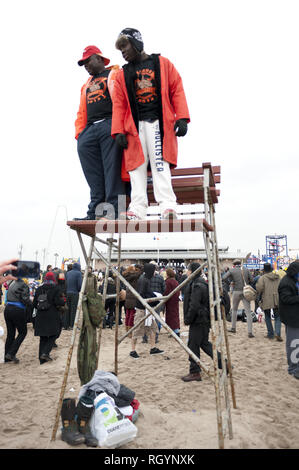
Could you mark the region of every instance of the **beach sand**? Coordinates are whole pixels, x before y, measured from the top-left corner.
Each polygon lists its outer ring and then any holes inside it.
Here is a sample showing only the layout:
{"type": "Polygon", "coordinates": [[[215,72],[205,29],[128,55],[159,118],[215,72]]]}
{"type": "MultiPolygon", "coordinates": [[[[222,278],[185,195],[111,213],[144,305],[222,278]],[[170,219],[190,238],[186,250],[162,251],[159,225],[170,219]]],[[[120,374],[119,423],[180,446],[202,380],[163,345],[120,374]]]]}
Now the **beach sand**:
{"type": "MultiPolygon", "coordinates": [[[[188,355],[166,330],[162,329],[157,346],[165,351],[162,355],[149,356],[149,344],[136,344],[140,359],[129,358],[130,340],[126,338],[118,348],[118,381],[136,392],[135,398],[140,402],[140,414],[136,423],[139,432],[133,441],[124,445],[123,449],[218,449],[215,390],[211,379],[202,372],[202,382],[184,383],[180,378],[189,372],[188,355]]],[[[255,338],[247,338],[247,324],[237,321],[237,334],[229,334],[230,350],[232,359],[237,409],[231,408],[233,439],[225,438],[225,449],[273,449],[298,448],[299,425],[298,414],[299,404],[298,381],[287,373],[285,349],[285,329],[282,325],[282,343],[265,338],[266,327],[264,322],[252,324],[255,338]]],[[[4,363],[0,364],[1,381],[0,386],[0,449],[67,449],[72,448],[60,438],[61,419],[58,428],[55,442],[51,438],[72,332],[63,330],[57,342],[59,348],[52,350],[53,361],[40,366],[38,359],[39,338],[34,336],[32,325],[28,324],[28,333],[18,353],[20,364],[4,363]]],[[[105,371],[114,371],[114,330],[104,329],[102,335],[99,369],[105,371]]],[[[77,371],[75,346],[64,397],[77,398],[80,388],[80,383],[77,371]]],[[[181,326],[182,340],[187,343],[189,327],[181,326]]],[[[0,325],[4,327],[6,336],[6,330],[2,306],[0,310],[0,325]]],[[[211,359],[202,352],[201,357],[204,364],[211,365],[211,359]]],[[[121,324],[119,331],[124,335],[125,327],[121,324]]],[[[78,449],[87,449],[86,445],[79,445],[78,449]]]]}

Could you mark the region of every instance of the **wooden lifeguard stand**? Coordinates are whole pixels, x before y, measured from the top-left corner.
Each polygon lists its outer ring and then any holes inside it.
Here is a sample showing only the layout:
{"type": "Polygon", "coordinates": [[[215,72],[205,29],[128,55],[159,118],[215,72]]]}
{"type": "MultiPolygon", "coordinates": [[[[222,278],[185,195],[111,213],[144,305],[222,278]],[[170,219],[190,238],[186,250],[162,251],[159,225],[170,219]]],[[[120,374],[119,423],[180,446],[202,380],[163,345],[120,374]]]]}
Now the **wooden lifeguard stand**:
{"type": "MultiPolygon", "coordinates": [[[[233,439],[229,386],[231,392],[233,407],[236,408],[235,393],[224,308],[221,303],[222,289],[215,219],[215,206],[218,202],[220,191],[216,188],[216,184],[220,183],[220,166],[211,166],[211,163],[203,163],[202,167],[177,169],[172,170],[172,184],[177,197],[180,218],[172,220],[150,219],[139,221],[114,220],[108,221],[67,221],[69,227],[76,231],[86,263],[86,267],[83,279],[65,371],[51,440],[55,440],[72,355],[78,323],[82,312],[82,303],[87,279],[88,269],[91,265],[94,252],[103,261],[106,266],[103,295],[103,302],[106,302],[108,273],[110,269],[115,275],[117,280],[116,289],[115,353],[115,373],[118,374],[118,345],[150,315],[153,315],[180,345],[187,354],[197,363],[213,382],[215,390],[218,438],[219,449],[224,449],[224,438],[228,433],[229,439],[233,439]],[[159,298],[159,304],[154,308],[150,306],[151,299],[143,299],[120,273],[121,249],[121,234],[126,233],[152,233],[170,232],[191,232],[203,234],[207,260],[180,285],[166,297],[159,298]],[[213,363],[212,370],[201,363],[200,359],[195,355],[173,331],[158,314],[157,310],[173,295],[196,276],[203,268],[207,268],[209,291],[211,327],[211,340],[213,347],[213,363]],[[139,300],[145,307],[147,312],[144,318],[128,332],[119,338],[118,329],[120,280],[139,300]],[[95,241],[109,245],[106,257],[95,248],[95,241]],[[118,250],[118,269],[114,268],[111,263],[112,247],[118,250]],[[191,217],[186,218],[186,214],[183,210],[185,204],[195,204],[196,210],[192,210],[191,217]],[[88,253],[84,245],[82,234],[91,238],[88,253]],[[221,359],[224,366],[222,370],[218,370],[217,351],[221,353],[221,359]],[[105,240],[99,237],[105,235],[111,235],[105,240]],[[118,240],[113,237],[118,233],[118,240]],[[200,204],[203,210],[197,209],[200,204]]],[[[154,203],[153,188],[149,183],[148,188],[148,197],[149,203],[154,203]]],[[[98,329],[98,362],[100,352],[101,328],[98,329]]]]}

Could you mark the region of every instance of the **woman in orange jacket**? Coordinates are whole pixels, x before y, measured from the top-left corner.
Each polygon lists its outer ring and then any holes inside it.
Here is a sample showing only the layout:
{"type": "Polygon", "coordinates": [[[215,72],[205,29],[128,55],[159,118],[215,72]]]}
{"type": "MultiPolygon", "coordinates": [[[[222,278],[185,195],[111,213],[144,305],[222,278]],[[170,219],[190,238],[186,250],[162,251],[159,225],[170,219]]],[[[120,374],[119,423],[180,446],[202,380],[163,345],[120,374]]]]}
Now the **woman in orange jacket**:
{"type": "Polygon", "coordinates": [[[131,202],[127,212],[120,214],[128,219],[140,219],[145,218],[148,206],[147,193],[147,169],[150,164],[152,174],[154,194],[156,201],[160,207],[162,218],[176,218],[176,197],[172,188],[170,168],[177,166],[177,136],[184,136],[187,131],[187,124],[190,120],[188,108],[181,78],[174,66],[169,60],[157,54],[147,55],[143,49],[143,42],[140,32],[134,29],[126,28],[120,34],[116,43],[116,48],[120,50],[124,58],[128,63],[117,73],[114,84],[112,126],[112,135],[123,150],[123,162],[122,175],[125,180],[125,172],[129,172],[131,185],[131,202]]]}

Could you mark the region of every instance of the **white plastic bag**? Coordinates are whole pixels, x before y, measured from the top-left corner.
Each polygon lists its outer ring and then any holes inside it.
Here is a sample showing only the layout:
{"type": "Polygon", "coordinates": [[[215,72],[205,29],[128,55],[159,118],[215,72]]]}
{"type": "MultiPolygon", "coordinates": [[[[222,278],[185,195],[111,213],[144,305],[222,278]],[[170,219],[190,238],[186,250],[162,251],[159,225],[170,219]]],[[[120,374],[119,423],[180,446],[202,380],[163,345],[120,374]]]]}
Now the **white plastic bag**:
{"type": "Polygon", "coordinates": [[[94,401],[95,409],[90,421],[90,428],[93,435],[98,440],[99,446],[118,447],[134,439],[137,434],[137,428],[131,421],[123,416],[115,405],[114,401],[110,396],[105,393],[100,393],[94,401]]]}

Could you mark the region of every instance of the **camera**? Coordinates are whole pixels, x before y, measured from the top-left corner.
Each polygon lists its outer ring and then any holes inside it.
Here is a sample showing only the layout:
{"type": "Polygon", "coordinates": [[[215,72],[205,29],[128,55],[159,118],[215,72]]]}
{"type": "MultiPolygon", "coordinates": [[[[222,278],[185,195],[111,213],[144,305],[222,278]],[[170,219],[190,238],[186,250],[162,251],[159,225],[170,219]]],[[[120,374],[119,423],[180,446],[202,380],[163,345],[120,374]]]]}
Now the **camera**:
{"type": "Polygon", "coordinates": [[[29,278],[39,279],[40,277],[40,264],[39,262],[31,261],[26,261],[21,260],[11,263],[17,267],[17,269],[15,270],[11,270],[4,273],[5,277],[7,275],[11,275],[15,277],[22,278],[22,277],[29,278]]]}

